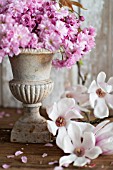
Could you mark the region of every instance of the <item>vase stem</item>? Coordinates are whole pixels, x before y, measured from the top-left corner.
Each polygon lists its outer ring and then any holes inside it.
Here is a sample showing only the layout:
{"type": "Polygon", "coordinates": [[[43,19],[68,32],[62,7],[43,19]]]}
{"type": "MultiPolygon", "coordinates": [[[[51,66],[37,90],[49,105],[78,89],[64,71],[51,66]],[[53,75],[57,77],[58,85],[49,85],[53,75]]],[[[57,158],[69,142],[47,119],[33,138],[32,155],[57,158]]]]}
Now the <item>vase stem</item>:
{"type": "Polygon", "coordinates": [[[41,103],[37,103],[39,104],[23,104],[24,108],[23,110],[24,112],[23,116],[18,120],[14,126],[14,127],[11,133],[11,142],[18,142],[16,141],[23,143],[43,143],[50,142],[50,135],[47,129],[47,124],[46,119],[41,116],[39,112],[39,109],[41,105],[41,103]]]}

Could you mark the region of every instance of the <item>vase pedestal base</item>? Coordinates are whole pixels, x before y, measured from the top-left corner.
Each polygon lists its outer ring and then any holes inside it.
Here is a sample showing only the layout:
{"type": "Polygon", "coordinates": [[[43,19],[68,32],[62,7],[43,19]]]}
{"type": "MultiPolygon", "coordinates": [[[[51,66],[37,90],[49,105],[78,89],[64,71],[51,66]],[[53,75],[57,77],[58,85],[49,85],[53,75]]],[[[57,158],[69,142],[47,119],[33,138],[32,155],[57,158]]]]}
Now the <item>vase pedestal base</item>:
{"type": "Polygon", "coordinates": [[[47,128],[47,124],[46,119],[41,116],[40,117],[39,110],[39,104],[34,105],[29,105],[33,107],[29,107],[28,105],[24,106],[24,114],[15,124],[11,133],[11,142],[26,143],[46,143],[50,142],[50,134],[47,128]]]}

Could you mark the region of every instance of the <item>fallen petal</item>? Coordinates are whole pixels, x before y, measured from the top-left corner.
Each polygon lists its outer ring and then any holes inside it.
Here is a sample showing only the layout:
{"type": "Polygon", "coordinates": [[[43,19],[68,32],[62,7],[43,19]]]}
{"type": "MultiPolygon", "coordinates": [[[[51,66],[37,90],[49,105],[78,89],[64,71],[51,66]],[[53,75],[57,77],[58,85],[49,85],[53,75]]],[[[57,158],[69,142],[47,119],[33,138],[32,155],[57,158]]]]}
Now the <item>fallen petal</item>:
{"type": "Polygon", "coordinates": [[[27,163],[27,157],[26,156],[22,156],[21,159],[21,160],[23,163],[27,163]]]}
{"type": "Polygon", "coordinates": [[[47,164],[52,165],[58,163],[58,161],[52,161],[54,162],[50,162],[47,164]]]}
{"type": "Polygon", "coordinates": [[[45,153],[42,155],[43,158],[47,156],[49,154],[45,153]]]}
{"type": "Polygon", "coordinates": [[[21,151],[16,151],[15,154],[15,156],[19,156],[20,155],[24,153],[21,151]]]}
{"type": "Polygon", "coordinates": [[[14,158],[14,155],[8,155],[7,158],[14,158]]]}
{"type": "Polygon", "coordinates": [[[43,146],[52,147],[53,147],[53,144],[49,143],[48,143],[43,146]]]}
{"type": "Polygon", "coordinates": [[[6,169],[10,168],[10,165],[6,164],[4,164],[3,163],[2,168],[6,169]]]}
{"type": "Polygon", "coordinates": [[[63,170],[63,167],[58,166],[53,169],[55,170],[63,170]]]}

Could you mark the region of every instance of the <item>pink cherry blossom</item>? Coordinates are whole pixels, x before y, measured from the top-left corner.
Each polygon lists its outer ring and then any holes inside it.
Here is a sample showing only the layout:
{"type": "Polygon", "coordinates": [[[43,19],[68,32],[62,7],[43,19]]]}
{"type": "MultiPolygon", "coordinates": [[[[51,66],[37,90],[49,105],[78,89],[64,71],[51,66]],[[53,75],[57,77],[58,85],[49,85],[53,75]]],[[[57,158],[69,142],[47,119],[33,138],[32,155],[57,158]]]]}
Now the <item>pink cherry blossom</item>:
{"type": "Polygon", "coordinates": [[[56,60],[53,61],[53,65],[57,68],[65,67],[70,68],[86,54],[91,51],[95,44],[95,29],[92,27],[86,28],[80,31],[80,28],[84,19],[81,20],[79,16],[77,19],[77,15],[66,7],[60,7],[60,3],[56,1],[44,0],[15,0],[2,0],[0,3],[0,58],[0,62],[2,62],[3,58],[8,55],[8,56],[12,57],[21,53],[20,48],[28,48],[39,49],[44,48],[55,53],[58,50],[62,49],[63,53],[62,55],[62,59],[58,56],[56,60]]]}
{"type": "Polygon", "coordinates": [[[88,90],[90,103],[92,107],[93,109],[94,107],[94,115],[99,118],[101,118],[108,117],[109,113],[109,111],[108,106],[112,108],[113,108],[113,94],[111,94],[113,91],[113,77],[110,78],[107,83],[105,82],[106,76],[107,75],[103,72],[100,72],[97,77],[97,82],[94,80],[91,84],[88,90]]]}
{"type": "Polygon", "coordinates": [[[72,122],[69,120],[74,119],[83,118],[83,117],[76,108],[75,104],[75,100],[74,99],[64,98],[60,100],[59,99],[58,103],[54,103],[50,108],[47,108],[47,113],[49,117],[52,120],[47,120],[48,128],[50,132],[54,135],[56,135],[57,130],[58,131],[62,131],[63,128],[64,133],[65,133],[67,126],[72,122]]]}

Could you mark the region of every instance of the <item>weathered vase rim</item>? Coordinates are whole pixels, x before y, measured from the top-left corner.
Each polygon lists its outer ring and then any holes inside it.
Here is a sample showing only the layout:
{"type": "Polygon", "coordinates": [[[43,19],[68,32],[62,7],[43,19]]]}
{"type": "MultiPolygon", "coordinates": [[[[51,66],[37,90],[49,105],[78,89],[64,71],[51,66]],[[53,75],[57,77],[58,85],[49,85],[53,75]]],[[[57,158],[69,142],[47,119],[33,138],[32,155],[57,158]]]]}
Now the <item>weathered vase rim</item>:
{"type": "Polygon", "coordinates": [[[54,52],[48,50],[46,49],[41,48],[43,49],[34,49],[28,48],[22,49],[21,47],[20,51],[22,51],[19,53],[24,54],[31,54],[29,53],[34,54],[53,54],[61,52],[59,50],[54,52]]]}

